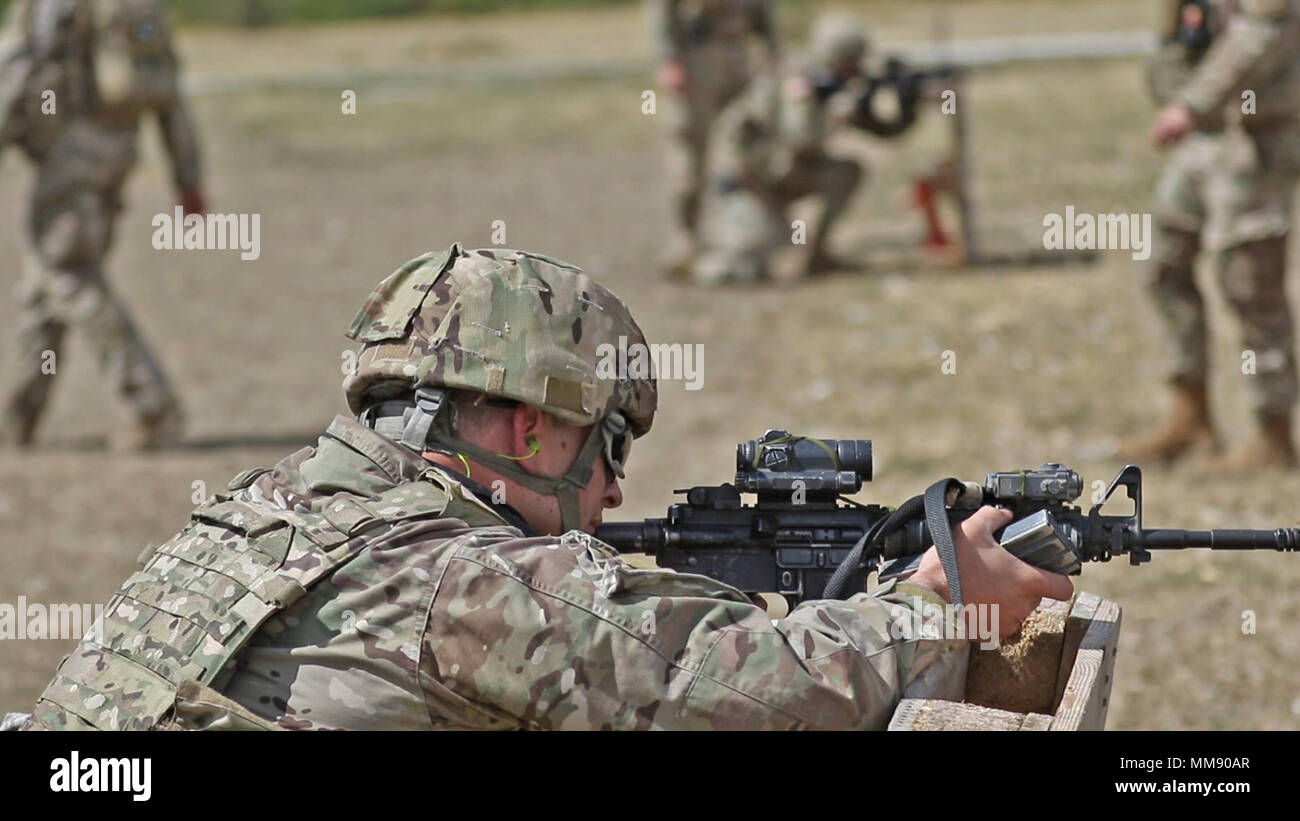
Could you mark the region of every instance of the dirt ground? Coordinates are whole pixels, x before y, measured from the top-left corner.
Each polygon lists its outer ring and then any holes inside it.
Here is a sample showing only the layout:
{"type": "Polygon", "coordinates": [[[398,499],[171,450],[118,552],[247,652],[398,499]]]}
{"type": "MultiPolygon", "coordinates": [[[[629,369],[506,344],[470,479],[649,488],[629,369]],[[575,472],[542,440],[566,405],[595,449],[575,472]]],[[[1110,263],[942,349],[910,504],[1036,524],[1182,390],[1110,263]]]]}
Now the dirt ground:
{"type": "MultiPolygon", "coordinates": [[[[340,114],[340,89],[206,96],[193,101],[204,139],[211,210],[262,214],[262,256],[241,262],[235,252],[153,251],[150,217],[172,208],[165,163],[151,131],[110,262],[111,278],[180,385],[192,423],[186,446],[153,455],[117,455],[104,449],[105,437],[123,419],[78,340],[58,364],[59,389],[36,451],[0,454],[0,602],[102,602],[131,571],[140,549],[173,535],[195,503],[245,467],[269,464],[310,441],[344,405],[340,390],[346,326],[374,283],[410,257],[455,241],[488,246],[494,219],[506,221],[508,246],[540,250],[587,267],[630,303],[651,340],[704,344],[704,384],[697,392],[666,381],[656,430],[635,448],[619,519],[661,515],[673,488],[730,480],[735,443],[775,426],[819,436],[873,438],[877,479],[858,499],[894,505],[946,474],[981,480],[985,473],[1065,460],[1091,481],[1108,480],[1121,466],[1111,455],[1117,440],[1163,414],[1161,329],[1143,288],[1146,265],[1110,251],[1091,267],[907,271],[880,263],[802,286],[712,290],[667,284],[653,270],[666,224],[660,121],[639,111],[645,78],[362,89],[355,117],[340,114]],[[956,373],[943,372],[945,351],[956,355],[956,373]]],[[[1112,729],[1300,729],[1300,556],[1214,554],[1157,555],[1153,564],[1089,566],[1077,585],[1120,602],[1125,613],[1108,725],[1112,729]]],[[[1113,60],[995,69],[976,76],[963,98],[972,117],[980,221],[991,245],[1040,248],[1043,215],[1073,205],[1081,212],[1146,212],[1160,158],[1144,138],[1150,111],[1139,60],[1113,60]]],[[[192,72],[209,75],[350,68],[372,72],[419,63],[481,59],[650,56],[640,9],[413,20],[258,32],[186,31],[179,44],[192,72]]],[[[1146,468],[1146,524],[1187,528],[1296,526],[1300,474],[1262,474],[1230,479],[1153,465],[1146,468]]],[[[872,161],[875,171],[834,239],[843,252],[916,241],[921,217],[907,207],[907,179],[937,159],[947,133],[934,115],[898,145],[846,136],[839,145],[872,161]]],[[[1029,3],[971,0],[955,10],[955,36],[1138,28],[1152,23],[1152,1],[1115,0],[1029,3]]],[[[27,709],[72,642],[6,640],[0,648],[0,709],[27,709]]],[[[1214,295],[1215,404],[1230,441],[1248,434],[1247,375],[1240,374],[1236,324],[1214,295]]],[[[20,265],[17,229],[29,174],[12,153],[0,173],[0,280],[8,289],[20,265]]],[[[929,3],[872,3],[877,43],[927,37],[933,20],[929,3]]],[[[13,326],[14,303],[0,299],[0,328],[13,326]]]]}

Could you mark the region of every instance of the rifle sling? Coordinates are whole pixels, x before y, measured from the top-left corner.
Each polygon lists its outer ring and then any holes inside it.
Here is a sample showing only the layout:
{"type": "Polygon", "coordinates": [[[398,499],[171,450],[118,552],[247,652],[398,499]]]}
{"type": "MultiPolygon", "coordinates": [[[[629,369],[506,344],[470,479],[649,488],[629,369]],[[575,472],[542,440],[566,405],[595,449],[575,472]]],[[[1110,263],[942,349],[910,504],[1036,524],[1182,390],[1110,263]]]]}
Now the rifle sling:
{"type": "Polygon", "coordinates": [[[935,483],[927,489],[924,498],[925,517],[931,538],[937,550],[945,575],[952,604],[957,607],[963,606],[963,598],[955,545],[953,539],[946,504],[946,498],[949,488],[955,485],[960,489],[963,485],[953,477],[935,483]]]}

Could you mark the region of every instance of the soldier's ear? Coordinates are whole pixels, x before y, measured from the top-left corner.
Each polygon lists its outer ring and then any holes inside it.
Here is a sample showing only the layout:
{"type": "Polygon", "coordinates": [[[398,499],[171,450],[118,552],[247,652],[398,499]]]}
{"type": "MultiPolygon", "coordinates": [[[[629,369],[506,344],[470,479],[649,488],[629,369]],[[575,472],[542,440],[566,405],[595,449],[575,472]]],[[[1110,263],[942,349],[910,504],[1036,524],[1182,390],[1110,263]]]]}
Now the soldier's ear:
{"type": "Polygon", "coordinates": [[[511,419],[510,454],[516,456],[528,456],[539,451],[543,440],[547,439],[548,431],[554,427],[554,421],[545,412],[523,403],[515,406],[511,419]]]}

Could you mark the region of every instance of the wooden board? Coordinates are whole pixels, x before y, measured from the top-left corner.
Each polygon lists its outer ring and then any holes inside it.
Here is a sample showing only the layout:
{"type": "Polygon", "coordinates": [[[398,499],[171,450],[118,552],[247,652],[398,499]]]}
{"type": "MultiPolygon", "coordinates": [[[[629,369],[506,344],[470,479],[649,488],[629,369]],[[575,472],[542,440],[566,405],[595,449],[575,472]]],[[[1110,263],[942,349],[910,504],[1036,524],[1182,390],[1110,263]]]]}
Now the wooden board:
{"type": "Polygon", "coordinates": [[[1101,597],[1088,593],[1079,593],[1075,598],[1067,617],[1061,662],[1058,672],[1054,705],[1059,705],[1072,672],[1076,657],[1083,638],[1101,601],[1101,597]]]}
{"type": "MultiPolygon", "coordinates": [[[[922,730],[1104,730],[1110,698],[1122,611],[1117,604],[1090,593],[1081,593],[1070,607],[1064,630],[1061,662],[1057,672],[1057,707],[1054,715],[1026,714],[972,704],[932,699],[903,699],[894,715],[888,729],[917,731],[922,730]]],[[[1059,608],[1065,604],[1044,601],[1044,605],[1059,608]]]]}
{"type": "Polygon", "coordinates": [[[1031,713],[1027,715],[970,704],[932,699],[903,699],[894,715],[888,729],[899,731],[956,730],[1016,731],[1025,730],[1043,731],[1048,729],[1052,717],[1031,713]]]}
{"type": "MultiPolygon", "coordinates": [[[[1051,726],[1051,730],[1103,730],[1108,711],[1121,617],[1121,612],[1117,603],[1087,594],[1080,594],[1080,601],[1086,596],[1096,600],[1087,602],[1092,611],[1051,726]]],[[[1075,614],[1072,610],[1071,621],[1075,620],[1075,614]]]]}

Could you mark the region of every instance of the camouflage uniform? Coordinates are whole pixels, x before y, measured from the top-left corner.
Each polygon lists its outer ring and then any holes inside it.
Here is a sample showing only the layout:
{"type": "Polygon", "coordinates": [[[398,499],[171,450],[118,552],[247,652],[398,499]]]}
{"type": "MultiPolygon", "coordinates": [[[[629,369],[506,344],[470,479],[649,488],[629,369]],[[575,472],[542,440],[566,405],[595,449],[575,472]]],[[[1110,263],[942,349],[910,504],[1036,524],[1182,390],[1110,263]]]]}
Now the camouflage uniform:
{"type": "Polygon", "coordinates": [[[834,265],[825,249],[830,232],[865,174],[858,161],[830,155],[825,146],[831,130],[842,123],[885,137],[896,137],[914,124],[918,89],[909,85],[908,98],[899,102],[907,114],[892,122],[881,121],[874,113],[861,65],[869,47],[866,34],[852,17],[824,16],[814,22],[805,65],[798,68],[778,66],[757,77],[720,117],[710,146],[711,182],[703,219],[701,252],[693,274],[702,283],[747,281],[768,276],[772,256],[780,247],[794,245],[796,265],[784,276],[805,276],[834,265]],[[786,214],[790,203],[811,195],[821,202],[821,212],[799,244],[786,214]]]}
{"type": "Polygon", "coordinates": [[[177,67],[162,6],[158,0],[27,0],[11,9],[9,52],[0,63],[13,100],[6,135],[20,146],[37,169],[26,232],[26,276],[17,288],[22,310],[18,326],[17,382],[11,389],[8,410],[20,441],[27,441],[49,397],[52,380],[41,368],[43,352],[60,353],[68,325],[79,326],[94,346],[101,370],[140,420],[155,421],[176,409],[173,391],[153,355],[105,280],[104,259],[111,245],[114,222],[122,207],[121,190],[137,158],[139,123],[145,112],[156,112],[172,163],[175,186],[182,192],[198,191],[200,170],[195,132],[178,90],[177,67]],[[42,90],[55,91],[56,114],[40,113],[42,90]]]}
{"type": "Polygon", "coordinates": [[[1262,421],[1288,418],[1298,396],[1292,322],[1284,287],[1287,242],[1292,220],[1292,200],[1300,166],[1300,6],[1295,0],[1240,0],[1234,10],[1228,2],[1211,2],[1209,24],[1214,40],[1198,61],[1188,45],[1172,40],[1160,53],[1151,71],[1153,93],[1162,104],[1181,103],[1195,116],[1199,127],[1175,147],[1158,182],[1155,215],[1157,232],[1151,289],[1173,340],[1173,382],[1184,385],[1203,385],[1208,368],[1205,307],[1194,278],[1195,260],[1202,249],[1217,256],[1222,290],[1242,322],[1244,348],[1255,351],[1258,377],[1252,380],[1254,409],[1262,421]],[[1254,92],[1255,113],[1243,113],[1245,91],[1254,92]]]}
{"type": "Polygon", "coordinates": [[[907,630],[917,602],[942,603],[926,589],[901,583],[843,601],[808,602],[775,622],[737,590],[702,576],[630,568],[608,546],[577,530],[558,537],[533,535],[517,513],[470,480],[427,461],[397,440],[418,424],[419,414],[388,415],[386,392],[404,378],[407,384],[487,382],[508,397],[535,379],[539,404],[559,408],[563,419],[600,417],[618,406],[638,434],[648,429],[655,407],[654,384],[593,376],[595,347],[621,334],[644,340],[618,298],[564,262],[504,249],[465,251],[455,247],[414,260],[379,286],[352,329],[366,343],[357,372],[344,383],[359,420],[338,416],[318,442],[267,470],[242,473],[225,493],[197,509],[187,529],[149,555],[106,609],[102,643],[93,633],[67,658],[36,706],[32,728],[250,727],[384,729],[882,728],[901,695],[957,695],[963,683],[968,646],[964,641],[916,636],[907,630]]]}
{"type": "Polygon", "coordinates": [[[697,280],[707,284],[729,281],[746,281],[767,277],[770,257],[778,248],[789,244],[793,230],[786,217],[791,202],[815,194],[823,206],[807,240],[807,256],[823,253],[829,231],[863,178],[863,168],[854,160],[829,156],[824,146],[829,132],[827,101],[804,72],[773,71],[756,78],[742,96],[720,117],[711,154],[713,189],[706,205],[699,260],[695,272],[697,280]]]}
{"type": "Polygon", "coordinates": [[[683,98],[669,109],[671,136],[666,157],[666,168],[672,203],[673,232],[669,256],[674,264],[694,252],[702,193],[706,183],[706,155],[710,130],[718,114],[748,83],[759,60],[752,52],[751,39],[758,38],[765,48],[765,58],[770,64],[777,60],[778,44],[772,0],[652,0],[662,60],[682,64],[687,78],[683,98]]]}

